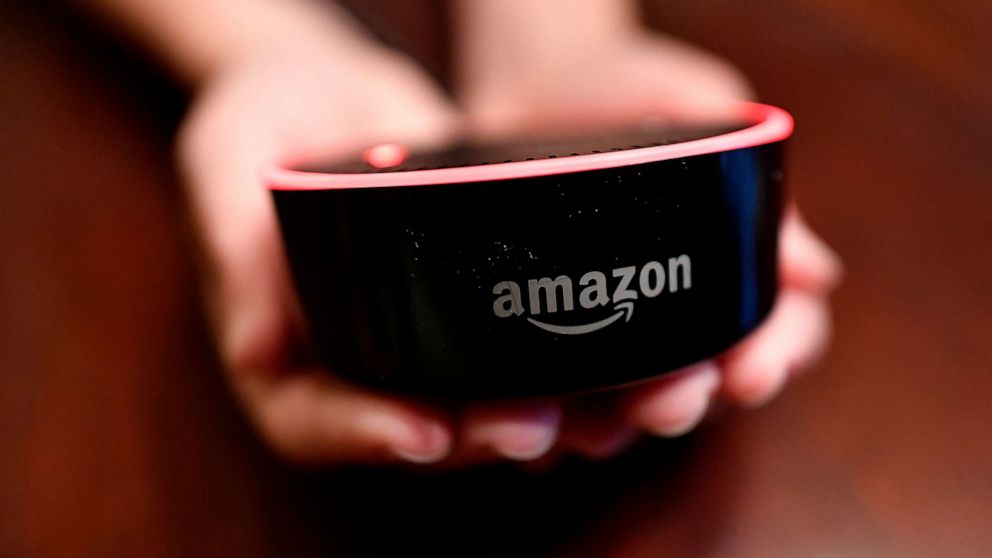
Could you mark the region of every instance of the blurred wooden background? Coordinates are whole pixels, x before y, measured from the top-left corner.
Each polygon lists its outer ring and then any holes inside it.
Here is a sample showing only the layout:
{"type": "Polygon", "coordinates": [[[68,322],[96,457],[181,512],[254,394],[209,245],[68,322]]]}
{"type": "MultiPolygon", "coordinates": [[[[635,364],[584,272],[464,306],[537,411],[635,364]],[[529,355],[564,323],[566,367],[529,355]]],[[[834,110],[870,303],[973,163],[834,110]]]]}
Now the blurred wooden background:
{"type": "MultiPolygon", "coordinates": [[[[604,556],[979,556],[992,554],[992,71],[992,3],[966,0],[695,0],[647,3],[646,12],[654,26],[722,53],[747,71],[765,100],[791,108],[799,124],[791,149],[791,183],[810,220],[847,260],[849,277],[836,298],[836,340],[825,364],[764,410],[734,413],[681,441],[648,443],[622,459],[601,465],[570,462],[550,476],[494,468],[441,477],[382,471],[301,472],[278,465],[260,448],[224,392],[200,317],[183,211],[170,160],[170,133],[182,106],[182,95],[56,6],[1,3],[0,49],[0,556],[346,555],[406,554],[604,556]]],[[[443,43],[434,33],[437,1],[355,3],[368,13],[394,13],[409,24],[407,39],[436,69],[444,67],[443,43]]]]}

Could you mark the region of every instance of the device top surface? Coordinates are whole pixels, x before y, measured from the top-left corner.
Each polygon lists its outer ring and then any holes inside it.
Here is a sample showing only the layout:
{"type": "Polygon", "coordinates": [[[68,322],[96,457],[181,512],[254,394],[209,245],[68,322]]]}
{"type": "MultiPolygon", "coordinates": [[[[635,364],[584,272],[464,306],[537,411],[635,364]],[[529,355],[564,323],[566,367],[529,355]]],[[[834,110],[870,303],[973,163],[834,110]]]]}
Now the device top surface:
{"type": "Polygon", "coordinates": [[[411,150],[403,145],[388,143],[370,146],[361,152],[330,158],[300,156],[274,164],[266,169],[264,179],[271,190],[315,190],[383,187],[420,186],[506,180],[589,171],[656,162],[741,149],[783,141],[791,135],[794,126],[792,116],[778,107],[754,103],[741,103],[728,119],[699,125],[658,125],[646,123],[624,129],[598,130],[596,134],[576,134],[563,138],[529,136],[515,140],[484,143],[462,142],[431,151],[411,150]]]}
{"type": "Polygon", "coordinates": [[[339,158],[328,158],[315,160],[292,166],[293,170],[311,173],[354,174],[389,173],[459,168],[562,158],[625,151],[683,143],[726,134],[746,128],[745,122],[715,124],[704,126],[671,126],[649,125],[612,130],[598,134],[588,133],[554,137],[525,137],[486,142],[459,141],[439,149],[427,150],[409,150],[403,145],[387,143],[371,146],[362,152],[339,158]]]}

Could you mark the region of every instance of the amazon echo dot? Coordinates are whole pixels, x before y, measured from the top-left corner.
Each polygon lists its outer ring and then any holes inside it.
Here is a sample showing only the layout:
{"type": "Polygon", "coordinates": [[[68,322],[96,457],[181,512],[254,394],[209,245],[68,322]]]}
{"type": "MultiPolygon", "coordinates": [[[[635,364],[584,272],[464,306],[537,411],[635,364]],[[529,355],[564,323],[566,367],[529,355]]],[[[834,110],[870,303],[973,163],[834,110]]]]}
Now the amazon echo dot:
{"type": "Polygon", "coordinates": [[[267,173],[294,282],[316,354],[331,373],[379,389],[446,398],[489,398],[546,395],[616,386],[660,375],[721,353],[757,327],[770,311],[776,294],[777,234],[782,204],[782,146],[793,130],[792,118],[783,110],[765,105],[745,104],[736,118],[704,125],[683,126],[639,125],[556,139],[530,137],[490,143],[460,143],[424,152],[393,144],[374,145],[355,155],[282,164],[267,173]]]}

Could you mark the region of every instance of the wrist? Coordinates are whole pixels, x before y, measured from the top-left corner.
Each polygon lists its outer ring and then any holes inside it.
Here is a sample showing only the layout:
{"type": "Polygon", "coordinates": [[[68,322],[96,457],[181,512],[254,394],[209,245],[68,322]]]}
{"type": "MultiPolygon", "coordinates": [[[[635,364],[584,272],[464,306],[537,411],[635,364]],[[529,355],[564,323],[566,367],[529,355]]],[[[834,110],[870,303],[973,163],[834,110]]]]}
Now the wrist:
{"type": "Polygon", "coordinates": [[[237,14],[231,13],[226,25],[215,27],[228,29],[216,33],[212,38],[192,43],[200,48],[200,55],[194,58],[190,73],[194,84],[198,85],[231,68],[287,61],[299,61],[319,57],[326,61],[338,61],[342,64],[359,64],[372,58],[385,56],[386,49],[374,41],[350,15],[335,5],[319,5],[308,0],[258,4],[237,14]]]}
{"type": "Polygon", "coordinates": [[[470,99],[484,96],[487,90],[513,88],[515,84],[541,83],[570,64],[580,66],[609,55],[644,33],[638,17],[635,3],[630,0],[503,0],[496,2],[477,0],[460,0],[456,4],[458,22],[456,38],[459,56],[456,60],[456,87],[461,97],[470,99]]]}

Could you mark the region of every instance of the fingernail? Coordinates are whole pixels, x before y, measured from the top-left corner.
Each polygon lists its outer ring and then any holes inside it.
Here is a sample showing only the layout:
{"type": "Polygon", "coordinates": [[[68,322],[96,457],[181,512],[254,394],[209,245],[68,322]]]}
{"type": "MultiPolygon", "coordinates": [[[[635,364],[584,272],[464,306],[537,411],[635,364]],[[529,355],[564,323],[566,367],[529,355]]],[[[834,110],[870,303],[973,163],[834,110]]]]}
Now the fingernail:
{"type": "Polygon", "coordinates": [[[766,374],[766,376],[769,380],[763,383],[757,383],[750,390],[746,388],[743,390],[743,394],[740,398],[741,406],[748,409],[757,409],[767,404],[779,394],[785,386],[788,375],[784,365],[777,367],[774,371],[766,374]]]}
{"type": "Polygon", "coordinates": [[[676,437],[687,433],[697,426],[707,412],[710,400],[719,385],[720,375],[717,366],[711,365],[704,368],[690,377],[683,380],[674,393],[658,402],[659,408],[649,415],[643,426],[652,434],[664,437],[676,437]]]}
{"type": "Polygon", "coordinates": [[[637,429],[629,427],[623,427],[614,431],[612,435],[596,444],[585,447],[580,450],[583,456],[593,460],[607,459],[625,450],[635,443],[640,438],[640,433],[637,429]]]}
{"type": "Polygon", "coordinates": [[[528,461],[536,459],[547,453],[555,443],[561,419],[560,409],[555,408],[543,408],[532,411],[529,415],[493,425],[490,432],[491,444],[494,450],[500,455],[508,459],[519,461],[528,461]]]}
{"type": "Polygon", "coordinates": [[[409,462],[421,464],[434,463],[444,458],[450,450],[450,436],[447,429],[441,424],[435,421],[421,420],[416,423],[401,418],[388,415],[378,415],[365,418],[367,428],[375,431],[371,435],[378,436],[386,441],[387,446],[393,454],[409,462]]]}

